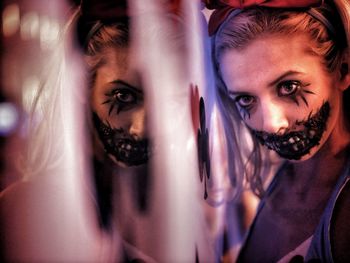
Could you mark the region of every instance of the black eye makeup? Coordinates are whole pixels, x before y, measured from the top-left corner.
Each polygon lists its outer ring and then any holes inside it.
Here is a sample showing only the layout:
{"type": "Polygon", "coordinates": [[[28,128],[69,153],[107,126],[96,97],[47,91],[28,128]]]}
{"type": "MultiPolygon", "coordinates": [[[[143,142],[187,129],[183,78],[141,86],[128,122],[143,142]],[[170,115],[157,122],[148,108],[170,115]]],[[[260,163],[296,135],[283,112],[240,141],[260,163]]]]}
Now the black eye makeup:
{"type": "Polygon", "coordinates": [[[253,96],[246,94],[241,94],[243,95],[239,95],[231,99],[235,100],[234,101],[240,113],[244,120],[245,119],[250,118],[250,111],[253,107],[256,101],[256,98],[253,96]]]}
{"type": "Polygon", "coordinates": [[[250,118],[250,111],[253,107],[255,102],[255,98],[253,96],[247,95],[240,95],[235,98],[236,107],[237,105],[239,112],[243,118],[244,119],[250,118]]]}
{"type": "MultiPolygon", "coordinates": [[[[307,88],[311,84],[296,80],[282,80],[272,85],[276,87],[277,96],[283,98],[290,100],[300,106],[301,101],[308,107],[309,105],[306,96],[310,94],[314,95],[316,94],[307,88]]],[[[232,92],[229,96],[235,104],[240,114],[244,120],[251,117],[251,112],[256,104],[257,97],[251,95],[247,93],[236,92],[232,92]]]]}
{"type": "Polygon", "coordinates": [[[304,102],[306,106],[308,106],[308,102],[305,96],[308,94],[312,94],[315,95],[315,93],[307,89],[307,87],[311,84],[305,83],[300,82],[302,81],[294,80],[285,80],[277,84],[277,92],[278,96],[282,97],[286,97],[290,99],[294,102],[299,106],[300,104],[300,99],[304,102]]]}
{"type": "Polygon", "coordinates": [[[113,81],[114,86],[111,90],[104,94],[108,99],[101,103],[109,105],[108,113],[110,116],[115,108],[118,115],[120,112],[130,110],[143,100],[143,92],[140,90],[132,86],[125,82],[120,80],[115,80],[117,81],[113,81]]]}
{"type": "Polygon", "coordinates": [[[253,96],[246,95],[242,95],[237,97],[236,98],[236,102],[240,107],[244,107],[247,108],[251,106],[254,102],[255,101],[253,96]]]}

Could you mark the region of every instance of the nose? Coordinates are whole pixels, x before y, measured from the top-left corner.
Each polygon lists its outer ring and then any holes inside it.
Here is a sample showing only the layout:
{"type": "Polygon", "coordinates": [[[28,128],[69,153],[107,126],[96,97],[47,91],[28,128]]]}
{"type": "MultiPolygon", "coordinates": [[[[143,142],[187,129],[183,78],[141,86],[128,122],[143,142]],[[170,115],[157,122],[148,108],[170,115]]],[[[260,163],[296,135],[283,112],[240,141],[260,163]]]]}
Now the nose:
{"type": "Polygon", "coordinates": [[[144,107],[141,108],[133,112],[130,121],[129,131],[130,135],[131,135],[137,139],[141,139],[145,137],[146,135],[146,112],[144,107]]]}
{"type": "Polygon", "coordinates": [[[271,101],[266,102],[262,103],[262,115],[263,125],[262,130],[269,133],[276,133],[280,134],[282,133],[288,128],[289,124],[288,119],[285,113],[285,109],[279,104],[275,103],[271,101]]]}

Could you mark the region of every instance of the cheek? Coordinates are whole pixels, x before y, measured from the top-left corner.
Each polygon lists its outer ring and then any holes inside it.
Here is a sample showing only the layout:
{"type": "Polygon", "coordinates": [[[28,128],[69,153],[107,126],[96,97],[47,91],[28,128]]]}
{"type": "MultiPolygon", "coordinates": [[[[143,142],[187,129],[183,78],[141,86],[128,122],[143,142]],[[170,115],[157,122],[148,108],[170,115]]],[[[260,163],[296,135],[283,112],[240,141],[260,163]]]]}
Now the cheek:
{"type": "Polygon", "coordinates": [[[241,113],[241,118],[244,123],[249,127],[253,129],[258,129],[261,125],[261,123],[260,119],[262,118],[257,118],[256,114],[252,114],[250,117],[244,118],[244,117],[241,113]]]}
{"type": "Polygon", "coordinates": [[[96,113],[99,117],[101,120],[105,120],[110,118],[108,115],[108,106],[102,103],[101,102],[99,98],[96,94],[92,93],[91,102],[91,108],[92,112],[96,113]]]}
{"type": "Polygon", "coordinates": [[[110,114],[109,115],[110,105],[106,104],[96,103],[91,103],[92,109],[93,112],[97,114],[103,123],[108,124],[112,127],[117,128],[125,128],[128,122],[129,117],[127,113],[122,112],[118,114],[114,111],[110,114]]]}
{"type": "Polygon", "coordinates": [[[244,124],[248,126],[250,128],[256,130],[261,130],[263,125],[263,115],[259,109],[255,110],[253,110],[248,114],[245,113],[237,109],[237,113],[240,117],[244,124]]]}
{"type": "Polygon", "coordinates": [[[318,111],[325,102],[328,102],[330,106],[330,116],[329,120],[331,121],[338,118],[340,112],[341,98],[341,93],[334,89],[328,87],[324,87],[324,88],[315,93],[315,96],[310,96],[308,97],[309,107],[306,109],[313,114],[314,113],[318,111]]]}
{"type": "Polygon", "coordinates": [[[90,104],[92,111],[96,112],[100,111],[99,107],[100,103],[99,104],[98,97],[96,91],[96,89],[94,88],[91,89],[90,98],[90,104]]]}
{"type": "Polygon", "coordinates": [[[115,128],[126,128],[127,124],[129,121],[126,115],[125,114],[121,114],[115,115],[117,114],[111,114],[111,116],[109,116],[105,117],[104,121],[108,121],[111,126],[115,128]]]}
{"type": "Polygon", "coordinates": [[[107,104],[103,104],[104,100],[108,99],[104,96],[105,95],[100,93],[102,92],[97,89],[99,88],[93,87],[91,90],[90,98],[90,102],[91,110],[96,113],[100,118],[101,120],[105,120],[108,116],[108,106],[107,104]]]}
{"type": "Polygon", "coordinates": [[[276,132],[280,130],[293,129],[296,123],[303,120],[307,119],[310,114],[316,112],[320,106],[319,106],[313,110],[309,107],[300,107],[291,102],[280,101],[280,103],[265,105],[264,109],[260,107],[251,111],[249,117],[244,118],[244,114],[240,114],[241,118],[246,125],[251,129],[255,130],[260,131],[276,132]]]}
{"type": "Polygon", "coordinates": [[[340,121],[341,107],[342,103],[341,102],[341,96],[333,96],[328,99],[328,100],[330,107],[330,114],[327,125],[327,131],[331,132],[334,128],[335,127],[337,122],[340,121]]]}

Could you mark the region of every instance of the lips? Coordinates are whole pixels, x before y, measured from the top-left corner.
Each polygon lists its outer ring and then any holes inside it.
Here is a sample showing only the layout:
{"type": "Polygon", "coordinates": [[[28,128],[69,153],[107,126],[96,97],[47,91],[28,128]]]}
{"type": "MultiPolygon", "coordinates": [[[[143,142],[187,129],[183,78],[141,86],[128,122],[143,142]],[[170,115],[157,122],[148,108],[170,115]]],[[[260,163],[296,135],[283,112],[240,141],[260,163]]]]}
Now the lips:
{"type": "Polygon", "coordinates": [[[304,132],[299,134],[289,134],[284,138],[278,138],[266,140],[260,139],[260,142],[265,145],[270,149],[275,151],[283,158],[299,160],[301,157],[310,152],[310,149],[319,144],[320,138],[315,137],[316,133],[314,130],[310,130],[307,136],[304,132]]]}
{"type": "Polygon", "coordinates": [[[326,128],[330,110],[329,103],[325,102],[317,113],[313,115],[308,117],[307,121],[299,121],[297,124],[303,127],[303,129],[299,131],[294,131],[281,135],[273,133],[268,133],[261,131],[251,130],[261,144],[266,146],[270,149],[275,151],[282,157],[288,159],[295,160],[299,160],[305,155],[309,153],[312,148],[318,145],[326,128]]]}
{"type": "Polygon", "coordinates": [[[113,128],[108,125],[104,124],[99,118],[95,112],[93,118],[95,127],[98,133],[100,139],[104,146],[105,151],[109,154],[115,157],[116,160],[123,163],[128,166],[135,166],[147,163],[150,155],[149,148],[148,139],[137,140],[120,128],[118,129],[113,128]]]}
{"type": "Polygon", "coordinates": [[[129,166],[134,166],[143,164],[147,162],[149,158],[148,143],[146,140],[136,141],[137,140],[123,139],[119,139],[117,138],[114,144],[108,146],[109,151],[108,152],[115,156],[117,160],[123,162],[129,166]]]}

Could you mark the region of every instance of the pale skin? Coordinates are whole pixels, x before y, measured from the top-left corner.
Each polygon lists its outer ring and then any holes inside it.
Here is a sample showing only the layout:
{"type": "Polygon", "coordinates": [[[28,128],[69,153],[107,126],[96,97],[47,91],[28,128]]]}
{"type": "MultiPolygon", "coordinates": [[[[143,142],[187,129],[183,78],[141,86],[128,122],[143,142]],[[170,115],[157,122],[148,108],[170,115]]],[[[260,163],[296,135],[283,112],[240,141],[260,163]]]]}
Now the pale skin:
{"type": "Polygon", "coordinates": [[[262,211],[252,233],[252,237],[244,254],[254,255],[255,259],[263,261],[269,259],[278,260],[288,252],[281,249],[287,244],[295,248],[314,233],[305,231],[300,236],[300,232],[304,229],[313,229],[316,225],[337,179],[343,168],[346,156],[344,152],[350,141],[350,135],[344,115],[342,101],[343,91],[350,86],[350,74],[337,70],[331,73],[327,72],[326,68],[322,63],[321,57],[311,52],[312,42],[304,35],[283,36],[279,35],[266,35],[252,41],[240,51],[232,49],[224,52],[219,62],[222,76],[234,104],[236,104],[246,125],[253,129],[273,133],[282,134],[287,131],[296,131],[302,128],[295,123],[306,119],[309,114],[317,112],[323,103],[328,101],[331,109],[326,129],[318,146],[314,146],[310,151],[299,160],[291,162],[289,168],[284,171],[274,192],[267,200],[267,204],[262,211]],[[266,251],[271,251],[271,255],[266,255],[266,251]],[[303,89],[311,92],[302,92],[303,89]]]}
{"type": "MultiPolygon", "coordinates": [[[[92,109],[105,124],[109,124],[113,128],[117,129],[121,128],[128,133],[134,138],[138,140],[142,139],[146,137],[146,115],[144,101],[144,96],[139,76],[137,71],[132,63],[133,59],[127,48],[108,48],[104,51],[103,62],[98,68],[96,72],[96,76],[91,93],[91,103],[92,109]]],[[[110,156],[114,162],[123,167],[125,166],[122,162],[118,161],[111,155],[110,156]]]]}

